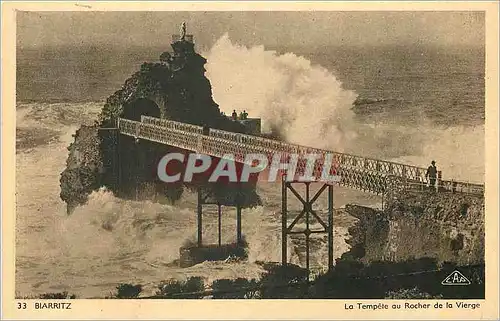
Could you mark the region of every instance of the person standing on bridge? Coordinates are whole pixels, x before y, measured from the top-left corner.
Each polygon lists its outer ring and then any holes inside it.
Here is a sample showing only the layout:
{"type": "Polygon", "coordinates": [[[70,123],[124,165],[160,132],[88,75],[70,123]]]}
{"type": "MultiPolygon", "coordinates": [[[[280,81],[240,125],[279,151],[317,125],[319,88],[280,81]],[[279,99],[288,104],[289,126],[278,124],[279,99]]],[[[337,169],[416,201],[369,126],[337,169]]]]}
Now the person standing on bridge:
{"type": "Polygon", "coordinates": [[[429,187],[435,187],[436,180],[437,176],[437,168],[435,165],[436,162],[434,160],[431,162],[431,166],[428,167],[425,177],[429,179],[429,187]]]}
{"type": "Polygon", "coordinates": [[[233,120],[237,120],[237,116],[238,118],[236,111],[237,110],[233,110],[232,117],[233,120]]]}

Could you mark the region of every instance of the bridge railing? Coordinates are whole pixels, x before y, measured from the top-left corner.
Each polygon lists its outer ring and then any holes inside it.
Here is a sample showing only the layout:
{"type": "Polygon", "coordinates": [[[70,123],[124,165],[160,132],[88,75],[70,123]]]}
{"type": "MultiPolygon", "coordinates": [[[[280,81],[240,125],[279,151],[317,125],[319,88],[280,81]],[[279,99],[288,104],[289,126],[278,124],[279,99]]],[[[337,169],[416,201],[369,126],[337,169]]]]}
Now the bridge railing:
{"type": "Polygon", "coordinates": [[[160,126],[171,129],[179,130],[187,132],[199,134],[203,134],[203,127],[186,123],[174,121],[147,116],[141,115],[141,122],[147,124],[155,125],[160,126]]]}
{"type": "MultiPolygon", "coordinates": [[[[282,161],[288,159],[291,154],[299,154],[297,173],[305,173],[307,161],[305,156],[311,154],[319,154],[319,159],[315,165],[313,175],[317,177],[321,176],[324,163],[328,154],[332,159],[332,168],[341,178],[341,185],[352,185],[362,189],[368,189],[378,193],[383,193],[387,187],[386,177],[399,177],[406,182],[422,186],[426,180],[425,176],[426,168],[369,158],[287,143],[261,137],[225,131],[217,129],[210,129],[209,135],[203,135],[203,127],[190,124],[146,116],[142,116],[140,122],[123,119],[119,119],[119,128],[124,134],[157,142],[222,158],[232,154],[237,162],[244,162],[247,154],[254,153],[265,154],[270,164],[276,154],[280,155],[282,161]]],[[[472,184],[464,182],[440,180],[441,188],[463,192],[470,191],[474,193],[478,191],[484,191],[484,186],[479,184],[472,184]]]]}
{"type": "Polygon", "coordinates": [[[199,134],[182,130],[170,124],[166,127],[161,125],[149,123],[144,123],[120,118],[118,121],[118,125],[121,133],[137,138],[140,138],[156,142],[170,145],[189,150],[197,150],[199,134]]]}
{"type": "MultiPolygon", "coordinates": [[[[222,158],[227,154],[234,156],[234,160],[241,163],[245,163],[247,155],[252,153],[265,154],[270,165],[277,152],[273,147],[279,148],[280,146],[269,144],[264,145],[255,143],[259,138],[250,138],[254,141],[243,142],[243,137],[240,141],[212,136],[202,136],[201,152],[222,158]]],[[[333,183],[336,184],[346,186],[378,194],[384,193],[386,189],[386,182],[384,173],[364,169],[360,169],[338,166],[334,164],[329,169],[329,175],[337,175],[341,180],[333,183]]],[[[324,154],[319,154],[321,156],[315,164],[312,173],[313,177],[320,178],[323,174],[324,154]]],[[[305,175],[307,167],[307,159],[301,154],[298,159],[296,172],[297,176],[305,175]]],[[[281,161],[286,160],[290,155],[285,149],[279,154],[281,161]]]]}
{"type": "MultiPolygon", "coordinates": [[[[246,162],[246,156],[251,153],[262,154],[266,155],[268,162],[271,163],[276,154],[277,148],[282,150],[280,155],[281,161],[285,160],[289,155],[287,151],[287,144],[282,143],[278,144],[271,140],[266,140],[265,144],[255,143],[260,140],[258,137],[246,136],[238,140],[230,138],[223,133],[218,133],[213,136],[196,134],[191,132],[186,132],[178,129],[174,126],[165,127],[152,122],[145,123],[124,119],[120,119],[118,123],[121,133],[126,135],[157,142],[222,158],[226,158],[228,154],[234,157],[235,161],[242,163],[246,162]],[[250,139],[244,142],[242,142],[246,139],[250,139]]],[[[346,167],[330,168],[331,175],[336,174],[340,177],[340,181],[333,183],[346,186],[379,194],[385,192],[385,174],[367,170],[362,170],[346,167]],[[335,172],[331,172],[332,168],[335,172]]],[[[304,175],[307,165],[307,159],[303,157],[299,157],[296,172],[297,176],[304,175]]],[[[320,158],[315,164],[312,175],[318,178],[322,176],[324,159],[320,158]]]]}
{"type": "Polygon", "coordinates": [[[484,184],[480,184],[467,182],[463,182],[451,180],[442,180],[440,183],[440,187],[446,190],[454,192],[460,192],[470,194],[480,194],[478,195],[484,194],[484,184]]]}
{"type": "Polygon", "coordinates": [[[450,180],[436,180],[436,184],[434,186],[430,186],[427,182],[423,181],[421,182],[410,180],[406,180],[401,177],[393,176],[388,176],[387,183],[387,189],[394,191],[398,191],[400,192],[406,190],[417,191],[432,190],[441,191],[446,191],[454,193],[459,193],[475,195],[484,195],[484,185],[475,183],[450,180]]]}
{"type": "Polygon", "coordinates": [[[293,144],[283,142],[266,138],[238,133],[231,132],[215,129],[210,129],[210,136],[216,137],[248,144],[257,145],[267,150],[273,151],[277,151],[289,154],[297,154],[301,155],[310,154],[315,154],[322,155],[329,154],[333,156],[333,163],[338,165],[338,167],[361,168],[365,170],[388,173],[390,175],[396,175],[424,182],[425,178],[426,168],[386,161],[358,156],[349,154],[336,152],[293,144]]]}

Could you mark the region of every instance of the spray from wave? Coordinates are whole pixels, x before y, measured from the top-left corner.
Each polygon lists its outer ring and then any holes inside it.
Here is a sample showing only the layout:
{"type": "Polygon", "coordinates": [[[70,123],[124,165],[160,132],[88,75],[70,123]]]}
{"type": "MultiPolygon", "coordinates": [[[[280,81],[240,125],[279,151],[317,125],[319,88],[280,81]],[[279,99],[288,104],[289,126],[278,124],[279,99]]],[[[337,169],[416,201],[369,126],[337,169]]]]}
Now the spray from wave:
{"type": "Polygon", "coordinates": [[[354,114],[350,109],[356,97],[354,92],[343,89],[340,81],[326,69],[320,66],[314,66],[306,59],[290,53],[279,55],[273,51],[266,51],[263,46],[248,48],[232,44],[228,36],[224,35],[215,44],[208,55],[207,76],[212,81],[214,98],[226,114],[230,114],[234,110],[241,111],[246,110],[250,116],[262,118],[264,130],[276,130],[289,141],[317,147],[336,146],[337,151],[342,149],[344,143],[356,136],[351,126],[354,114]]]}
{"type": "Polygon", "coordinates": [[[437,161],[437,166],[442,170],[444,179],[453,179],[478,183],[484,183],[485,163],[485,133],[483,125],[471,127],[458,126],[448,127],[426,127],[413,130],[414,134],[407,144],[413,144],[419,148],[418,153],[400,156],[394,159],[396,161],[419,166],[426,165],[433,159],[437,161]]]}
{"type": "Polygon", "coordinates": [[[246,110],[250,116],[262,118],[263,130],[276,130],[286,141],[310,146],[406,163],[423,167],[428,165],[432,159],[436,160],[443,172],[444,177],[477,182],[484,182],[484,126],[469,127],[457,126],[446,127],[434,125],[430,120],[420,116],[418,126],[390,121],[369,124],[361,122],[355,117],[352,107],[357,95],[353,91],[342,89],[342,83],[328,70],[304,58],[291,53],[280,55],[261,46],[257,46],[249,48],[232,43],[227,34],[218,40],[207,54],[207,76],[212,83],[214,99],[226,114],[246,110]]]}

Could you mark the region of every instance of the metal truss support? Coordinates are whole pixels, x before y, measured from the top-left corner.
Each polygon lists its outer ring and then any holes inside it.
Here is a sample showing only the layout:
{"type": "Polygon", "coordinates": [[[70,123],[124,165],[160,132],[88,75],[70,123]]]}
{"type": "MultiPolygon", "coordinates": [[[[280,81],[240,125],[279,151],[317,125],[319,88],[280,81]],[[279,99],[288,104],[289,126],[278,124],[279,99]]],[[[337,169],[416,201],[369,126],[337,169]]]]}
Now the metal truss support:
{"type": "Polygon", "coordinates": [[[202,193],[202,189],[198,187],[197,192],[197,241],[198,247],[202,247],[203,242],[202,241],[202,231],[203,225],[202,218],[203,220],[202,213],[202,206],[204,202],[204,199],[202,193]]]}
{"type": "Polygon", "coordinates": [[[236,223],[237,241],[237,245],[241,245],[242,243],[242,224],[241,219],[242,221],[241,214],[241,207],[238,203],[236,206],[236,223]]]}
{"type": "MultiPolygon", "coordinates": [[[[217,205],[218,225],[218,245],[221,246],[222,244],[222,204],[218,202],[210,201],[209,198],[213,195],[209,192],[200,187],[198,187],[197,192],[197,241],[198,247],[202,247],[203,243],[203,205],[217,205]]],[[[236,209],[236,234],[237,244],[241,245],[243,241],[242,236],[242,207],[238,198],[235,203],[230,205],[234,206],[236,209]]]]}
{"type": "Polygon", "coordinates": [[[222,244],[221,236],[222,232],[222,219],[221,204],[217,204],[218,212],[218,242],[219,248],[222,244]]]}
{"type": "Polygon", "coordinates": [[[331,270],[333,266],[333,214],[334,210],[333,201],[333,185],[329,184],[324,184],[311,199],[310,194],[310,186],[312,182],[286,181],[286,176],[283,176],[282,181],[282,264],[285,265],[288,263],[287,252],[287,241],[288,235],[295,234],[304,234],[306,243],[306,268],[309,276],[310,268],[310,234],[327,233],[328,258],[328,270],[331,270]],[[301,212],[296,216],[290,225],[288,225],[288,206],[287,204],[288,190],[301,202],[303,207],[301,212]],[[328,210],[328,219],[326,224],[313,208],[313,205],[325,190],[327,190],[328,210]],[[305,185],[305,197],[302,197],[293,186],[293,184],[301,184],[305,185]],[[310,226],[313,219],[321,225],[323,229],[317,230],[311,230],[310,226]],[[306,229],[298,230],[294,229],[295,225],[301,220],[305,220],[306,229]]]}

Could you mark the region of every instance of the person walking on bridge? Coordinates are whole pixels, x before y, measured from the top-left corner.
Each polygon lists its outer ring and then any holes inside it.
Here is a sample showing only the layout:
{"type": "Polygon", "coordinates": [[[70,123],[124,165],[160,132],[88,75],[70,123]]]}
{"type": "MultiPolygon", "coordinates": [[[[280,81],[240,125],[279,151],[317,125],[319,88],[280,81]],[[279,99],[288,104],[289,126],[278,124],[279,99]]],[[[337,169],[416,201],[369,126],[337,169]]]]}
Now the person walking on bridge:
{"type": "Polygon", "coordinates": [[[435,164],[436,162],[433,160],[427,170],[425,177],[429,179],[429,187],[435,187],[436,180],[437,176],[437,168],[435,164]]]}
{"type": "Polygon", "coordinates": [[[233,120],[237,120],[237,115],[236,110],[233,110],[232,117],[233,120]]]}

